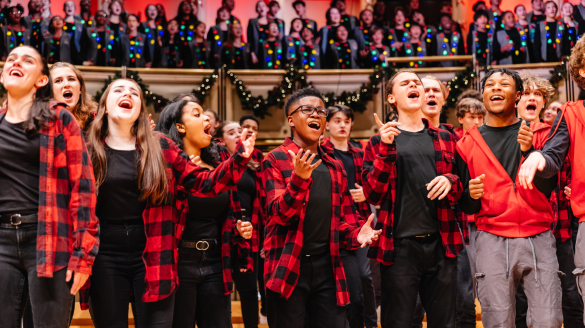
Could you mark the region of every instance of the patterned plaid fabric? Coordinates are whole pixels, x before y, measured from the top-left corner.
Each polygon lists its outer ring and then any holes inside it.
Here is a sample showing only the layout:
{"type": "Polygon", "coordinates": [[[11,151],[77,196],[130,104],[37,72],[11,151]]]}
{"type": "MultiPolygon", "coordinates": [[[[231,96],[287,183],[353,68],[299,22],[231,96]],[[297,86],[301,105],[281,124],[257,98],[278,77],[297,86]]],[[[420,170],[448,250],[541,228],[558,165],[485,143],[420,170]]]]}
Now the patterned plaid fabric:
{"type": "MultiPolygon", "coordinates": [[[[266,233],[264,245],[265,253],[265,280],[266,288],[278,293],[286,298],[290,297],[296,285],[299,274],[300,259],[303,242],[303,223],[310,190],[313,179],[303,180],[294,173],[294,167],[288,149],[296,154],[300,148],[287,136],[284,144],[273,150],[267,155],[263,163],[262,179],[266,192],[266,233]]],[[[357,242],[358,228],[365,224],[358,215],[348,190],[346,175],[340,163],[325,152],[320,147],[319,152],[323,161],[320,165],[326,165],[330,172],[332,183],[332,207],[330,251],[336,283],[336,289],[337,305],[343,306],[349,303],[349,292],[339,251],[340,246],[349,249],[355,249],[360,246],[357,242]]]]}
{"type": "MultiPolygon", "coordinates": [[[[211,171],[193,164],[188,157],[174,142],[163,135],[158,135],[167,167],[167,176],[169,180],[169,194],[164,204],[154,205],[148,200],[143,215],[147,239],[147,244],[143,254],[143,258],[146,268],[146,290],[142,297],[143,302],[152,302],[163,299],[171,295],[176,289],[178,285],[178,275],[176,266],[178,258],[178,247],[184,226],[188,206],[186,194],[214,197],[220,193],[235,187],[249,160],[240,156],[236,156],[229,160],[222,163],[215,169],[211,171]]],[[[87,309],[88,292],[84,290],[82,304],[82,309],[87,309]]],[[[230,220],[230,225],[225,224],[222,230],[222,234],[232,231],[233,224],[230,220]]],[[[222,245],[222,256],[225,264],[225,256],[230,257],[229,250],[226,255],[225,245],[222,245]]],[[[231,276],[228,263],[228,272],[224,271],[224,281],[228,281],[231,276]]],[[[239,211],[239,201],[232,211],[239,211]]],[[[240,143],[239,152],[243,149],[240,143]]]]}
{"type": "MultiPolygon", "coordinates": [[[[55,111],[56,122],[39,130],[40,140],[39,202],[38,217],[37,244],[37,277],[53,278],[53,273],[64,268],[80,273],[91,274],[93,263],[98,252],[99,242],[99,222],[95,214],[96,200],[95,181],[92,166],[81,129],[72,114],[67,111],[63,103],[52,102],[48,105],[55,111]]],[[[7,109],[0,109],[0,122],[4,119],[7,109]]]]}
{"type": "MultiPolygon", "coordinates": [[[[348,151],[352,156],[354,164],[355,170],[355,180],[359,185],[363,186],[362,175],[363,166],[364,150],[355,146],[351,143],[348,143],[349,146],[348,151]]],[[[362,219],[366,220],[372,212],[369,205],[367,201],[358,203],[354,203],[362,219]]],[[[327,153],[334,158],[334,147],[329,138],[326,138],[321,146],[322,146],[327,153]]],[[[350,189],[354,189],[354,186],[349,186],[350,189]]]]}
{"type": "MultiPolygon", "coordinates": [[[[382,143],[380,135],[375,135],[370,140],[365,150],[363,177],[364,183],[364,194],[370,203],[381,206],[376,225],[376,229],[383,229],[379,239],[370,246],[368,256],[387,265],[392,264],[394,251],[393,242],[394,209],[395,197],[395,179],[397,175],[395,163],[397,154],[395,143],[389,144],[382,143]]],[[[463,241],[458,224],[451,206],[455,204],[461,195],[462,187],[461,182],[456,174],[455,155],[455,147],[456,143],[450,132],[430,127],[427,120],[423,119],[424,124],[428,127],[428,132],[434,140],[436,167],[437,174],[444,176],[449,179],[452,185],[452,189],[448,196],[440,202],[438,212],[439,230],[447,257],[454,257],[463,249],[463,241]]]]}

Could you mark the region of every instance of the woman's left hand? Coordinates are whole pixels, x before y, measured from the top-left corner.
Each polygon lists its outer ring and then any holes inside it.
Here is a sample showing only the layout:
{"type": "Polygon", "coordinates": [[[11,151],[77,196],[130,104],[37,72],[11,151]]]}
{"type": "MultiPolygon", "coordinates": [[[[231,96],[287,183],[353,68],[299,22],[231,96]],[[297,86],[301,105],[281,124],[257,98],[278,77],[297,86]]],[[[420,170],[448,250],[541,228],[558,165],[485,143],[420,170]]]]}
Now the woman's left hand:
{"type": "Polygon", "coordinates": [[[252,234],[253,228],[251,222],[238,220],[237,223],[237,229],[240,235],[245,239],[250,239],[252,238],[252,234]]]}
{"type": "Polygon", "coordinates": [[[252,154],[254,150],[255,141],[254,138],[246,138],[248,130],[246,127],[242,132],[240,139],[246,151],[241,154],[244,158],[249,158],[252,154]]]}
{"type": "Polygon", "coordinates": [[[155,130],[156,125],[154,121],[152,119],[152,114],[149,114],[148,120],[150,121],[150,130],[153,131],[155,130]]]}

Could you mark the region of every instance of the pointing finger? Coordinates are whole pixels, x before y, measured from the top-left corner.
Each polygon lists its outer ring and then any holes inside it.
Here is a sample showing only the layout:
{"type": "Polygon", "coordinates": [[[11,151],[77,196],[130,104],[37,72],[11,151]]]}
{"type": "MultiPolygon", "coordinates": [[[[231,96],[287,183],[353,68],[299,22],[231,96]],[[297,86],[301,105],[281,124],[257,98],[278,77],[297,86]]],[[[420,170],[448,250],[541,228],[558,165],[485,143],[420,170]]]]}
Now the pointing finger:
{"type": "Polygon", "coordinates": [[[382,128],[383,124],[376,113],[374,113],[375,120],[379,128],[382,128]]]}

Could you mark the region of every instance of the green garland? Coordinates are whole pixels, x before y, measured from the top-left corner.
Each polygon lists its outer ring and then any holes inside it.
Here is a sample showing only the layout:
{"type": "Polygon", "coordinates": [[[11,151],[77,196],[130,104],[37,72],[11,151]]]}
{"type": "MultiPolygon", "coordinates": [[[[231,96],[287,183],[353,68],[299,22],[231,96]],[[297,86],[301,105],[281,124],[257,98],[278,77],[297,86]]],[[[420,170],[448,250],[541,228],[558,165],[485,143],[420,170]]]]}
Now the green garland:
{"type": "Polygon", "coordinates": [[[555,89],[556,90],[558,90],[558,87],[559,83],[565,79],[567,75],[567,68],[566,63],[569,59],[569,57],[568,56],[564,56],[561,60],[560,64],[554,67],[552,71],[550,71],[552,75],[549,81],[555,89]]]}
{"type": "Polygon", "coordinates": [[[215,70],[210,76],[203,79],[202,83],[197,89],[193,89],[192,92],[202,104],[203,102],[204,104],[206,96],[209,94],[209,90],[212,88],[216,81],[219,76],[219,71],[215,70]]]}
{"type": "MultiPolygon", "coordinates": [[[[152,105],[154,106],[155,111],[160,112],[169,102],[169,100],[159,94],[153,93],[149,90],[148,85],[144,84],[137,71],[127,70],[126,77],[135,81],[139,85],[142,90],[145,101],[147,106],[152,105]]],[[[95,101],[99,103],[100,99],[107,88],[112,82],[122,77],[121,71],[116,71],[113,77],[108,77],[108,79],[104,80],[104,86],[101,90],[96,93],[95,97],[95,101]]]]}
{"type": "Polygon", "coordinates": [[[270,116],[269,108],[273,106],[282,106],[286,95],[291,94],[295,88],[295,83],[298,83],[298,87],[301,88],[312,87],[312,84],[307,81],[305,71],[300,72],[296,66],[290,66],[287,70],[280,84],[270,91],[269,91],[266,100],[261,96],[256,97],[251,94],[246,87],[243,81],[239,79],[237,75],[228,70],[226,73],[230,79],[231,83],[236,87],[236,93],[241,102],[243,108],[253,111],[254,115],[263,119],[266,116],[270,116]]]}
{"type": "Polygon", "coordinates": [[[448,98],[446,103],[446,107],[451,108],[455,108],[457,101],[457,99],[462,92],[472,87],[472,79],[477,78],[476,73],[474,69],[471,65],[467,65],[464,70],[456,73],[454,78],[450,81],[446,83],[449,85],[449,93],[448,98]]]}

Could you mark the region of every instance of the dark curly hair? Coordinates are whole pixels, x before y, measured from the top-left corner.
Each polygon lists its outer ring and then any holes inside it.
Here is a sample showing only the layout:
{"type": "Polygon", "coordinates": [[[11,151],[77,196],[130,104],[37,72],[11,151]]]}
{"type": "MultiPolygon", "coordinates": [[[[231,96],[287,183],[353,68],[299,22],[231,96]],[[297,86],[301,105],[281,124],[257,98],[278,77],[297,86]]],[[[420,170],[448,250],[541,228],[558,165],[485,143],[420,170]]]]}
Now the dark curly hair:
{"type": "Polygon", "coordinates": [[[582,38],[575,44],[571,51],[571,54],[569,60],[569,69],[573,79],[581,88],[585,88],[585,78],[579,74],[580,69],[585,69],[585,39],[582,38]]]}
{"type": "MultiPolygon", "coordinates": [[[[183,139],[184,135],[177,130],[176,123],[182,123],[183,108],[191,101],[184,100],[183,100],[169,104],[165,107],[158,118],[156,126],[156,130],[163,133],[176,143],[179,148],[183,149],[184,147],[183,139]]],[[[200,157],[203,162],[216,168],[221,162],[218,145],[213,140],[208,147],[202,148],[200,157]]]]}
{"type": "Polygon", "coordinates": [[[485,85],[489,77],[493,75],[498,73],[512,77],[515,83],[515,87],[517,92],[523,92],[524,90],[522,79],[518,72],[507,68],[499,68],[497,69],[490,69],[481,80],[482,89],[482,93],[485,89],[485,85]]]}

